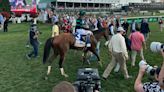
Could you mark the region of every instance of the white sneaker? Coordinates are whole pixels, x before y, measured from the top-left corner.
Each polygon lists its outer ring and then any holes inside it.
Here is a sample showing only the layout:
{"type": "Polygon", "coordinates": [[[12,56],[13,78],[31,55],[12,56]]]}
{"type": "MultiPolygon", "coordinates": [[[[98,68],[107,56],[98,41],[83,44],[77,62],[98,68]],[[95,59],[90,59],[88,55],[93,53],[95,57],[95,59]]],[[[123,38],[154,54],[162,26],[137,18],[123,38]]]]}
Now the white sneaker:
{"type": "Polygon", "coordinates": [[[31,57],[28,56],[30,55],[26,54],[27,59],[30,60],[31,60],[31,57]]]}
{"type": "Polygon", "coordinates": [[[85,46],[90,47],[91,47],[91,44],[89,43],[85,46]]]}
{"type": "Polygon", "coordinates": [[[27,48],[31,47],[29,46],[31,45],[26,45],[27,48]]]}

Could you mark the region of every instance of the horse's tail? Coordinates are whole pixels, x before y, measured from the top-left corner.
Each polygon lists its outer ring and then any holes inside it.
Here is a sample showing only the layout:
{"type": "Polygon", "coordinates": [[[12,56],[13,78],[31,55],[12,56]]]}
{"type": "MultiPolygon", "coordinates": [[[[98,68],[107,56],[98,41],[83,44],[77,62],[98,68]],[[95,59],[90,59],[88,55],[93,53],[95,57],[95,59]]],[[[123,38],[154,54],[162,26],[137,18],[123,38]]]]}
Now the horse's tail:
{"type": "Polygon", "coordinates": [[[43,64],[45,64],[49,55],[52,44],[52,39],[54,38],[51,38],[47,39],[47,40],[45,44],[44,49],[43,60],[43,64]]]}

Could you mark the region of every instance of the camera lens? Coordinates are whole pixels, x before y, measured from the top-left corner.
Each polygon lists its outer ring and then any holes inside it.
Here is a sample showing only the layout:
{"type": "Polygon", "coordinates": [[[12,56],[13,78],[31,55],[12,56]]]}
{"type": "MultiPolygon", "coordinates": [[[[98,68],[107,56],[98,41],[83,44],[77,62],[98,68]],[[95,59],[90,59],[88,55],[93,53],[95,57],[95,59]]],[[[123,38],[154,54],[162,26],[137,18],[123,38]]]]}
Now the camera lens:
{"type": "Polygon", "coordinates": [[[156,71],[154,70],[156,69],[152,69],[152,71],[151,69],[149,74],[152,76],[154,76],[156,71]]]}
{"type": "Polygon", "coordinates": [[[163,51],[164,53],[164,43],[163,45],[162,43],[161,48],[163,51]]]}

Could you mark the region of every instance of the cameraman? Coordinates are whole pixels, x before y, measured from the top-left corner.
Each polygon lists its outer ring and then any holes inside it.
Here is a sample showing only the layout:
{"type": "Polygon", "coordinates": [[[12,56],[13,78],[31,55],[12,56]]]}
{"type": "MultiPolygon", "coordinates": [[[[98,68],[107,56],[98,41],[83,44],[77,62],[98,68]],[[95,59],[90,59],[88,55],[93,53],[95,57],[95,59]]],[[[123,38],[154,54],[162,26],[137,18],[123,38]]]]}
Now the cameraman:
{"type": "Polygon", "coordinates": [[[147,66],[145,65],[140,67],[139,73],[134,85],[134,88],[136,92],[164,92],[164,53],[162,49],[161,52],[161,53],[163,57],[163,64],[161,69],[159,68],[156,69],[155,76],[156,82],[147,82],[143,84],[142,82],[141,82],[146,70],[147,66]]]}

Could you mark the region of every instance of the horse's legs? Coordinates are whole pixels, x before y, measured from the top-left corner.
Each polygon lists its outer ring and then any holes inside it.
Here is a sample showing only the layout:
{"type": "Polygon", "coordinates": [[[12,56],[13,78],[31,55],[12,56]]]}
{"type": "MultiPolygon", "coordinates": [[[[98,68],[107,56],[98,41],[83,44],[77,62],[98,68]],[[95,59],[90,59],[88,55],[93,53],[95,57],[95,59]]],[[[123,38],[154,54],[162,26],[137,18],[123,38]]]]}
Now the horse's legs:
{"type": "Polygon", "coordinates": [[[108,39],[108,35],[105,34],[104,37],[107,42],[109,38],[108,39]]]}
{"type": "Polygon", "coordinates": [[[58,55],[54,52],[53,51],[48,59],[49,64],[47,72],[47,76],[50,74],[51,70],[52,66],[51,68],[51,65],[53,61],[57,56],[58,55]]]}
{"type": "Polygon", "coordinates": [[[69,76],[65,73],[62,63],[63,65],[63,62],[65,58],[65,53],[61,53],[60,55],[59,66],[61,73],[61,75],[65,76],[63,77],[67,77],[69,76]]]}
{"type": "Polygon", "coordinates": [[[86,59],[87,54],[88,50],[88,48],[86,48],[83,53],[83,66],[86,61],[87,61],[89,65],[91,63],[87,60],[86,59]]]}
{"type": "Polygon", "coordinates": [[[97,50],[98,55],[99,55],[100,49],[100,41],[98,41],[97,44],[96,48],[97,50]]]}
{"type": "Polygon", "coordinates": [[[97,57],[98,61],[98,62],[102,68],[102,62],[100,60],[99,56],[96,52],[96,50],[91,49],[91,52],[97,57]]]}
{"type": "Polygon", "coordinates": [[[48,58],[49,64],[47,72],[47,75],[49,75],[51,71],[51,67],[52,69],[51,65],[52,61],[58,56],[56,54],[52,53],[49,59],[48,58]]]}

